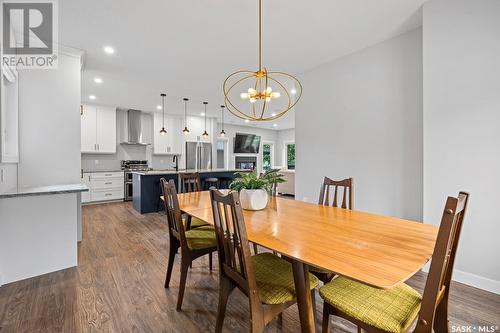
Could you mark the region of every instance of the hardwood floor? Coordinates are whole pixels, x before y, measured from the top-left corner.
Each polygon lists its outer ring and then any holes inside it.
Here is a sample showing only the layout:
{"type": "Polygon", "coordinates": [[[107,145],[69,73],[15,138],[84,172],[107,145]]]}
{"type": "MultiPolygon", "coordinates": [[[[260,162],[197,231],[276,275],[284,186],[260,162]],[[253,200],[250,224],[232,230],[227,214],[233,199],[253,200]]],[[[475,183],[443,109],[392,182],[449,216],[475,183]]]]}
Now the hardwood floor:
{"type": "MultiPolygon", "coordinates": [[[[134,211],[130,203],[114,203],[83,207],[83,241],[79,246],[79,267],[10,284],[0,287],[0,332],[210,332],[214,332],[218,295],[218,276],[217,269],[210,273],[208,267],[208,258],[204,257],[194,262],[193,267],[189,272],[182,312],[175,312],[179,277],[179,259],[175,264],[170,289],[164,289],[163,285],[167,263],[168,241],[165,217],[159,214],[140,215],[134,211]]],[[[452,289],[450,321],[455,325],[500,325],[500,296],[456,283],[452,289]]],[[[230,296],[224,324],[224,332],[249,332],[248,300],[238,290],[230,296]]],[[[300,332],[297,309],[294,305],[284,312],[282,326],[277,319],[269,324],[265,332],[300,332]]],[[[334,319],[335,332],[356,332],[354,325],[334,319]]],[[[422,291],[426,275],[419,273],[410,280],[409,284],[422,291]]],[[[317,296],[317,329],[320,329],[321,311],[321,298],[317,296]]]]}

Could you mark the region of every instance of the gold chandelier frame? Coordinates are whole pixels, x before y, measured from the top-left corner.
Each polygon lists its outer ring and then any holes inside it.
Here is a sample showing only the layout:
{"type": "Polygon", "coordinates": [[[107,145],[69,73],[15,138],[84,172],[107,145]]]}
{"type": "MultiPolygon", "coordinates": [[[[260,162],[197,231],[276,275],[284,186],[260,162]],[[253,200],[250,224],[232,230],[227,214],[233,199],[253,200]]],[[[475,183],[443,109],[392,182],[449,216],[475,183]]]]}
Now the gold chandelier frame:
{"type": "Polygon", "coordinates": [[[274,71],[268,72],[266,68],[262,66],[262,0],[258,0],[258,7],[259,11],[258,20],[258,64],[259,68],[257,71],[245,70],[238,70],[229,75],[224,81],[223,88],[225,104],[228,110],[237,117],[245,120],[258,121],[269,121],[279,118],[295,106],[302,96],[302,86],[300,82],[296,77],[284,72],[274,71]],[[243,83],[249,81],[254,81],[252,85],[256,94],[252,95],[251,112],[245,112],[236,106],[231,99],[229,95],[235,88],[242,87],[243,83]],[[286,107],[275,111],[272,115],[266,116],[266,106],[273,98],[280,98],[280,94],[276,97],[271,94],[271,92],[267,92],[268,84],[270,81],[275,83],[286,95],[286,107]],[[294,88],[296,91],[295,100],[282,82],[278,79],[279,75],[294,83],[294,88]],[[257,99],[261,100],[260,106],[257,108],[257,99]],[[263,85],[265,90],[261,89],[263,85]]]}

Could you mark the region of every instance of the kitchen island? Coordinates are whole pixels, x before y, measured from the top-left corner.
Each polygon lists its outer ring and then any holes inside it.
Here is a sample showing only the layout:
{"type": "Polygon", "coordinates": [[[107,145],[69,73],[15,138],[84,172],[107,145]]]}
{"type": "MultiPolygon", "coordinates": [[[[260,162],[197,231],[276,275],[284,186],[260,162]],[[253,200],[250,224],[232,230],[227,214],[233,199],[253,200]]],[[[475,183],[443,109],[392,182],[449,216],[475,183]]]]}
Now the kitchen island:
{"type": "Polygon", "coordinates": [[[179,171],[169,170],[133,171],[133,206],[135,210],[142,214],[156,212],[163,210],[163,204],[160,199],[161,194],[160,179],[164,177],[167,181],[173,179],[178,190],[178,182],[179,174],[184,173],[189,173],[198,172],[200,176],[202,188],[204,188],[205,184],[204,180],[208,178],[218,178],[220,181],[220,188],[227,188],[230,182],[236,177],[235,173],[248,171],[249,170],[233,169],[215,169],[193,170],[180,170],[179,171]]]}

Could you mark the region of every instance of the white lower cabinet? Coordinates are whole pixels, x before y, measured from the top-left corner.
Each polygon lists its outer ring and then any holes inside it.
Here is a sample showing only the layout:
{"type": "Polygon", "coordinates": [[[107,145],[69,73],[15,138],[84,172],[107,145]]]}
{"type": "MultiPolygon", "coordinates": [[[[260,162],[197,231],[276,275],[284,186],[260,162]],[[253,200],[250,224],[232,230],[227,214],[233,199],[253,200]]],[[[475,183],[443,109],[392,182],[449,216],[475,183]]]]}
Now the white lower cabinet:
{"type": "Polygon", "coordinates": [[[90,188],[91,188],[90,181],[91,173],[82,173],[81,182],[82,184],[86,185],[89,189],[89,191],[83,192],[82,191],[81,198],[82,203],[86,203],[91,201],[91,197],[90,188]]]}
{"type": "Polygon", "coordinates": [[[17,164],[0,164],[0,193],[5,193],[10,192],[16,190],[17,186],[17,164]]]}
{"type": "Polygon", "coordinates": [[[82,195],[82,203],[105,201],[112,200],[120,200],[124,199],[124,172],[90,172],[82,174],[82,182],[89,187],[89,192],[82,195]]]}

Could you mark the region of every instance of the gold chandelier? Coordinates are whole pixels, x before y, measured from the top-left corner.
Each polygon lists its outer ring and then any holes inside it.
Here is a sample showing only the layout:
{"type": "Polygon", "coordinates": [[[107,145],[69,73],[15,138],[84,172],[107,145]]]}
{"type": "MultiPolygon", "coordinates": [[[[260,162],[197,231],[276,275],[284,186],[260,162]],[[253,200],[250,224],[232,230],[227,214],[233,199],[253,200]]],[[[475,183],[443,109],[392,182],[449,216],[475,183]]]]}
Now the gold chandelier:
{"type": "Polygon", "coordinates": [[[277,119],[282,116],[297,104],[302,94],[302,86],[298,79],[291,75],[283,72],[269,71],[262,65],[262,0],[258,0],[259,15],[258,16],[258,71],[244,70],[239,70],[229,75],[224,81],[223,88],[226,107],[232,114],[242,119],[254,121],[264,121],[277,119]]]}

